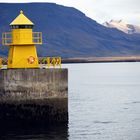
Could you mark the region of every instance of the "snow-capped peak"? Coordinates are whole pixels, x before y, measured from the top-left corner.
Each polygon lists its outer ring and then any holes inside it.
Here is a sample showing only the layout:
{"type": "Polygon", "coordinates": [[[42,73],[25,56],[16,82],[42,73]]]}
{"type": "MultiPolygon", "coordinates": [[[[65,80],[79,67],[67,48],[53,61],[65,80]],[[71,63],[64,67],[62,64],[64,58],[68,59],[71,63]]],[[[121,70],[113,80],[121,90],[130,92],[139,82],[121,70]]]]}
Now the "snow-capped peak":
{"type": "Polygon", "coordinates": [[[140,26],[129,24],[125,22],[122,20],[111,20],[108,22],[104,22],[103,25],[110,28],[117,28],[117,29],[122,31],[128,34],[139,33],[140,33],[140,26]]]}

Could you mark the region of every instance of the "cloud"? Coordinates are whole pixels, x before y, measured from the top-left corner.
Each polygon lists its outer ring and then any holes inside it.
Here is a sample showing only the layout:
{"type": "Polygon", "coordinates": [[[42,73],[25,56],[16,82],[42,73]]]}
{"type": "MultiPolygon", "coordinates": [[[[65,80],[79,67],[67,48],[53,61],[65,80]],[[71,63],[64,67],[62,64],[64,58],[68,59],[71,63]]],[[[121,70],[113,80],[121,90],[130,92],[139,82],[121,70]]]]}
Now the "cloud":
{"type": "Polygon", "coordinates": [[[98,2],[96,2],[96,4],[94,8],[94,11],[96,11],[96,14],[94,14],[95,17],[94,18],[101,23],[105,21],[107,21],[111,19],[123,19],[129,22],[136,24],[140,24],[140,7],[139,9],[140,1],[138,0],[105,0],[101,1],[103,0],[98,0],[98,2]]]}

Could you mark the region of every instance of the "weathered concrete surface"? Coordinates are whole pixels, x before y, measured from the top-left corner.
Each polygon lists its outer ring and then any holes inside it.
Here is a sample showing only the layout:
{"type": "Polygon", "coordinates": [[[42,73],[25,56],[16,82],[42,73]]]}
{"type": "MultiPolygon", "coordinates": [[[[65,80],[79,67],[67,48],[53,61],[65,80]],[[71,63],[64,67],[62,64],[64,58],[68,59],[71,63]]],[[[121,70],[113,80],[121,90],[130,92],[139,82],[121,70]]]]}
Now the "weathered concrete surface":
{"type": "Polygon", "coordinates": [[[0,120],[20,120],[47,122],[67,122],[68,120],[68,73],[67,69],[8,69],[6,70],[0,70],[0,120]]]}

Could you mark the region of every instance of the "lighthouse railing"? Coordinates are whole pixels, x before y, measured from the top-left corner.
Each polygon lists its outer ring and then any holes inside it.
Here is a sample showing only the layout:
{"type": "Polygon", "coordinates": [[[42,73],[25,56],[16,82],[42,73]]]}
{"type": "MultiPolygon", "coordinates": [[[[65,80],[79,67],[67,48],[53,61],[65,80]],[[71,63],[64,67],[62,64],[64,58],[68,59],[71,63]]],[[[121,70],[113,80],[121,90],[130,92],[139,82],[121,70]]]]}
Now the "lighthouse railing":
{"type": "MultiPolygon", "coordinates": [[[[38,62],[40,66],[40,68],[53,68],[51,67],[56,68],[61,68],[62,61],[61,57],[39,57],[38,60],[38,62]]],[[[0,69],[4,69],[3,68],[5,69],[6,68],[8,63],[8,59],[6,58],[4,58],[0,57],[0,69]]],[[[20,62],[17,63],[21,63],[21,61],[27,61],[27,58],[24,58],[18,61],[20,62]]]]}
{"type": "Polygon", "coordinates": [[[33,32],[33,43],[38,44],[42,44],[42,32],[33,32]]]}
{"type": "MultiPolygon", "coordinates": [[[[5,32],[3,33],[2,34],[2,45],[5,46],[12,45],[13,42],[11,41],[13,40],[12,37],[12,33],[10,32],[5,32]]],[[[33,32],[33,36],[32,34],[33,38],[33,43],[39,45],[43,44],[42,43],[42,32],[33,32]]]]}
{"type": "Polygon", "coordinates": [[[2,33],[2,45],[5,46],[10,45],[12,42],[12,33],[10,32],[6,32],[2,33]]]}

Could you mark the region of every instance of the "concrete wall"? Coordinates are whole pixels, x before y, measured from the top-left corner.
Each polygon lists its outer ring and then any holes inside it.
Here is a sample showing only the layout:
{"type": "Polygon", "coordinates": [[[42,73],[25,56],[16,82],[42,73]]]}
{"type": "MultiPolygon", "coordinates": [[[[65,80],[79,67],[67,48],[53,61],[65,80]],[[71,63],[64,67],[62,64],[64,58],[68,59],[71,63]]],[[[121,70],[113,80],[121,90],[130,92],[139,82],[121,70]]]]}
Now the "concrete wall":
{"type": "Polygon", "coordinates": [[[67,122],[68,120],[68,70],[66,69],[8,69],[4,70],[0,70],[0,120],[24,120],[31,121],[52,122],[67,122]]]}

